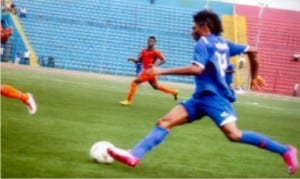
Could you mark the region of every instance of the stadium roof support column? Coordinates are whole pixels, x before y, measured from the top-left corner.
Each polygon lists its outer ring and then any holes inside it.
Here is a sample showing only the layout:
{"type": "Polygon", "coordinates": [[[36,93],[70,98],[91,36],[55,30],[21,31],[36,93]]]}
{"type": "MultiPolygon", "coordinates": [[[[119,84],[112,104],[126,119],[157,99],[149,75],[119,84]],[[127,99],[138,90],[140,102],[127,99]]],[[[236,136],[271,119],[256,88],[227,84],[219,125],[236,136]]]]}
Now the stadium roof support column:
{"type": "MultiPolygon", "coordinates": [[[[239,68],[239,62],[238,57],[233,57],[232,61],[235,67],[234,82],[234,87],[237,89],[241,88],[241,82],[239,68]]],[[[237,19],[237,17],[235,7],[234,5],[233,14],[233,39],[235,43],[238,43],[238,39],[237,34],[238,36],[237,22],[238,24],[237,19]]]]}

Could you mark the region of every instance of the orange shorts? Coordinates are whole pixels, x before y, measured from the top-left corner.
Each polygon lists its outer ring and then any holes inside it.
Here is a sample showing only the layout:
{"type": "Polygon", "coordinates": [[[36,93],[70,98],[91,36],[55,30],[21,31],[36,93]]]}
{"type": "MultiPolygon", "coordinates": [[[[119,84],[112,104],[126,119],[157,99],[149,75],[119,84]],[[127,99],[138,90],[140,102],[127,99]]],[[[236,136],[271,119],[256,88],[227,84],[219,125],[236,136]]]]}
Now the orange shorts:
{"type": "Polygon", "coordinates": [[[146,74],[144,71],[140,73],[137,78],[139,81],[143,82],[156,80],[156,76],[154,75],[152,75],[146,74]]]}

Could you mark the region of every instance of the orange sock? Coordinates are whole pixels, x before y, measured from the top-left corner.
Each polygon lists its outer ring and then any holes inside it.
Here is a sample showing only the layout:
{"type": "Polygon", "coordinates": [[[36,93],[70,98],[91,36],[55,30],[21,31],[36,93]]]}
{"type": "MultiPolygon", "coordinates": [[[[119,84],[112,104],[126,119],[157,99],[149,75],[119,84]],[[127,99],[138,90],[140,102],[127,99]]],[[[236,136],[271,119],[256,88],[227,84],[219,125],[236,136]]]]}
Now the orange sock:
{"type": "Polygon", "coordinates": [[[167,87],[162,85],[158,85],[158,90],[162,91],[166,93],[168,93],[174,95],[178,92],[177,91],[173,89],[171,89],[167,87]]]}
{"type": "Polygon", "coordinates": [[[3,84],[2,86],[1,84],[1,95],[11,98],[18,99],[22,101],[22,102],[26,102],[28,100],[29,96],[26,94],[9,85],[7,85],[3,84]]]}
{"type": "Polygon", "coordinates": [[[131,102],[134,95],[135,95],[137,88],[137,84],[134,82],[132,82],[131,85],[130,91],[129,91],[127,99],[130,103],[131,102]]]}

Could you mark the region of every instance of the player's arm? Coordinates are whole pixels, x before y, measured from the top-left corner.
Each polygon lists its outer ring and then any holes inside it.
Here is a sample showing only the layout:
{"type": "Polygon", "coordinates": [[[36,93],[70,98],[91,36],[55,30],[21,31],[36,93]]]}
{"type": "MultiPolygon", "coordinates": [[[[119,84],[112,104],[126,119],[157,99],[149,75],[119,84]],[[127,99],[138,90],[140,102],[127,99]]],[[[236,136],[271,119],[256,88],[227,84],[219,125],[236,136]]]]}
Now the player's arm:
{"type": "Polygon", "coordinates": [[[230,56],[233,56],[238,55],[243,53],[247,55],[249,60],[250,65],[251,79],[251,88],[254,88],[259,89],[264,87],[265,85],[265,83],[262,77],[261,78],[258,74],[259,65],[257,57],[257,51],[253,48],[249,46],[238,44],[233,43],[229,41],[227,43],[229,47],[230,56]]]}
{"type": "Polygon", "coordinates": [[[202,73],[203,69],[203,67],[193,63],[193,64],[187,66],[175,68],[168,68],[164,69],[154,68],[148,70],[150,70],[152,74],[157,75],[198,75],[202,73]]]}
{"type": "Polygon", "coordinates": [[[137,63],[141,61],[140,59],[130,58],[128,58],[128,61],[130,61],[134,63],[137,63]]]}
{"type": "Polygon", "coordinates": [[[171,68],[160,69],[156,68],[149,69],[150,72],[155,75],[200,75],[203,71],[208,61],[208,52],[206,46],[202,43],[198,43],[194,49],[194,55],[193,60],[191,64],[183,67],[171,68]]]}
{"type": "Polygon", "coordinates": [[[153,65],[153,67],[162,65],[162,64],[166,63],[166,61],[163,54],[159,51],[156,51],[156,57],[155,61],[153,65]]]}
{"type": "Polygon", "coordinates": [[[207,51],[206,47],[205,47],[201,44],[199,44],[194,50],[194,58],[191,64],[187,66],[174,68],[160,69],[154,68],[152,72],[156,75],[199,75],[203,72],[206,62],[208,58],[207,51]]]}
{"type": "Polygon", "coordinates": [[[250,47],[243,53],[246,54],[248,57],[250,66],[251,78],[251,88],[259,89],[264,87],[265,86],[265,82],[263,78],[262,77],[258,75],[259,65],[257,57],[257,53],[258,54],[257,50],[251,47],[250,47]]]}
{"type": "Polygon", "coordinates": [[[133,57],[128,58],[128,61],[132,62],[136,64],[142,62],[142,57],[143,51],[142,49],[138,55],[138,58],[131,58],[133,57]]]}
{"type": "Polygon", "coordinates": [[[167,61],[163,58],[159,58],[158,61],[157,59],[153,65],[154,66],[159,66],[165,63],[167,61]]]}
{"type": "Polygon", "coordinates": [[[257,77],[258,76],[258,72],[259,64],[257,58],[257,53],[258,53],[255,49],[251,48],[248,49],[248,50],[243,53],[246,54],[248,56],[251,70],[251,77],[252,79],[257,77]]]}

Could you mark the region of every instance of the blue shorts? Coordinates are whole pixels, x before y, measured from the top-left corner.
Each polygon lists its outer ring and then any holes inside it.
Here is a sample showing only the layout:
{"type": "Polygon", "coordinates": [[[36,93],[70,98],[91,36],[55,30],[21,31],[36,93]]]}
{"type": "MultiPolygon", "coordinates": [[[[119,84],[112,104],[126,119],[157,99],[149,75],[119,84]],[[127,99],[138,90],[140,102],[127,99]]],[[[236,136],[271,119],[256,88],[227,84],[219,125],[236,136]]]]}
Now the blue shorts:
{"type": "Polygon", "coordinates": [[[203,93],[197,96],[198,97],[193,96],[193,97],[187,100],[180,103],[186,110],[188,114],[188,120],[191,122],[198,120],[205,116],[209,116],[215,123],[218,127],[220,127],[233,121],[237,120],[235,112],[229,100],[210,92],[203,92],[203,93]]]}

